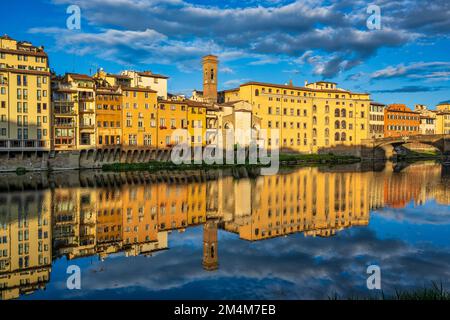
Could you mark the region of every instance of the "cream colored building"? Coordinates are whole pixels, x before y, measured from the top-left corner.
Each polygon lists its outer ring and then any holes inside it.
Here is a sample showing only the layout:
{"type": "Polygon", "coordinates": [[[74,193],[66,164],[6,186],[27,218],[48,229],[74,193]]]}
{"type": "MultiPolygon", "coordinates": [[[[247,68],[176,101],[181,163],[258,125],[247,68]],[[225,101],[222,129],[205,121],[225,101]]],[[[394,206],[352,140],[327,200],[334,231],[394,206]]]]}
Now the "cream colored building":
{"type": "Polygon", "coordinates": [[[375,139],[384,138],[384,110],[386,107],[386,105],[379,103],[375,102],[371,102],[370,104],[369,123],[369,138],[375,139]]]}
{"type": "Polygon", "coordinates": [[[19,42],[5,35],[0,38],[0,151],[48,151],[51,147],[51,134],[50,78],[50,73],[48,57],[43,47],[36,47],[28,42],[19,42]]]}
{"type": "Polygon", "coordinates": [[[216,116],[209,120],[209,127],[207,131],[207,140],[209,143],[214,145],[219,144],[219,148],[226,149],[231,149],[235,146],[239,146],[243,147],[249,146],[252,140],[255,141],[259,138],[258,133],[260,129],[260,118],[252,114],[252,108],[249,102],[243,101],[236,101],[220,104],[216,104],[208,110],[216,116]],[[217,133],[221,134],[222,139],[218,138],[217,133]]]}
{"type": "Polygon", "coordinates": [[[436,113],[428,109],[428,107],[424,105],[416,105],[414,111],[420,113],[420,133],[423,135],[431,135],[436,134],[436,113]]]}
{"type": "Polygon", "coordinates": [[[52,80],[52,108],[53,112],[52,116],[53,138],[53,142],[55,150],[78,150],[91,148],[95,148],[96,144],[96,137],[95,126],[96,122],[95,103],[95,81],[89,76],[81,74],[68,73],[63,78],[56,78],[52,80]]]}
{"type": "Polygon", "coordinates": [[[152,89],[152,90],[157,91],[157,95],[159,99],[163,99],[166,100],[168,96],[167,89],[168,81],[168,77],[160,74],[155,74],[150,71],[136,72],[138,71],[125,70],[121,74],[131,78],[131,86],[136,87],[152,89]]]}

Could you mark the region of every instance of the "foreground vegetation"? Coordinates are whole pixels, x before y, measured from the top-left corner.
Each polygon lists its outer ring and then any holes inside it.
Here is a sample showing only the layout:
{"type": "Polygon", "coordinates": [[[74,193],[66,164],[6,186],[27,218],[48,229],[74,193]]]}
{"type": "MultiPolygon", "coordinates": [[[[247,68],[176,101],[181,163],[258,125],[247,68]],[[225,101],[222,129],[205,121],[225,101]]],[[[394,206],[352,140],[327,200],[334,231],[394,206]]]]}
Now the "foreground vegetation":
{"type": "MultiPolygon", "coordinates": [[[[267,165],[259,164],[217,164],[209,165],[204,163],[202,164],[185,164],[177,165],[171,162],[153,161],[146,163],[120,163],[105,165],[101,168],[105,171],[148,171],[171,170],[179,170],[214,169],[234,168],[245,167],[250,168],[267,167],[267,165]]],[[[296,165],[323,165],[350,164],[360,162],[360,158],[349,156],[338,156],[331,154],[318,155],[316,154],[309,155],[295,154],[280,154],[279,160],[281,166],[296,165]]]]}
{"type": "Polygon", "coordinates": [[[442,285],[438,285],[437,283],[433,283],[431,288],[426,288],[420,289],[413,291],[396,291],[395,294],[387,295],[383,293],[377,295],[364,298],[354,297],[348,297],[343,299],[337,295],[330,297],[331,300],[412,300],[416,301],[437,300],[441,300],[450,301],[450,292],[444,289],[442,285]]]}
{"type": "Polygon", "coordinates": [[[442,157],[441,153],[437,151],[421,151],[421,152],[409,150],[406,154],[401,154],[397,155],[396,159],[399,161],[409,161],[420,160],[433,159],[437,159],[442,157]]]}

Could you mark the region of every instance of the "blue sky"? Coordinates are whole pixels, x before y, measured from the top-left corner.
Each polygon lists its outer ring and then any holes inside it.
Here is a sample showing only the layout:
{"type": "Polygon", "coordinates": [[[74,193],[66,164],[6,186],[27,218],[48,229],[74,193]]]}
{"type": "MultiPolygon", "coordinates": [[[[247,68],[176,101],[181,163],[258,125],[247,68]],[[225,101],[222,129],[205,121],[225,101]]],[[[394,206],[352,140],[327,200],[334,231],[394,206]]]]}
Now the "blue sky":
{"type": "Polygon", "coordinates": [[[93,73],[100,66],[110,72],[118,72],[124,69],[150,70],[170,76],[169,90],[174,93],[189,93],[193,88],[201,89],[200,59],[203,55],[211,53],[218,55],[221,61],[220,89],[231,88],[250,80],[278,83],[287,83],[291,78],[296,85],[304,85],[304,81],[328,80],[338,82],[341,88],[372,93],[373,99],[385,103],[428,104],[432,109],[439,102],[450,99],[450,38],[450,3],[446,0],[355,1],[345,0],[314,0],[292,1],[278,0],[248,1],[164,0],[28,0],[6,2],[3,6],[8,14],[0,23],[0,33],[5,33],[18,40],[28,40],[37,45],[44,45],[50,56],[52,68],[58,73],[70,72],[93,73]],[[81,8],[81,30],[67,30],[67,7],[76,4],[81,8]],[[381,10],[381,30],[368,30],[366,22],[370,15],[367,11],[368,4],[377,4],[381,10]]]}

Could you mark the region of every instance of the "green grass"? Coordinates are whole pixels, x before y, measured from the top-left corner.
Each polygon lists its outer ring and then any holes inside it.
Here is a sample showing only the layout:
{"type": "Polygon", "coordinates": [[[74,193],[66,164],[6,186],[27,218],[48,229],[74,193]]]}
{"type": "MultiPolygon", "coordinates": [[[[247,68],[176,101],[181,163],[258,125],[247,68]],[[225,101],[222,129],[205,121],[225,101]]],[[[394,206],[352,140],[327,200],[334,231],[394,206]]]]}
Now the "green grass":
{"type": "Polygon", "coordinates": [[[416,301],[437,300],[441,300],[450,301],[450,292],[445,290],[441,283],[440,285],[434,282],[433,282],[431,287],[427,288],[418,289],[414,291],[402,291],[396,290],[395,294],[386,295],[384,292],[370,296],[361,298],[357,296],[353,296],[342,298],[336,294],[328,298],[331,300],[400,300],[416,301]]]}
{"type": "MultiPolygon", "coordinates": [[[[101,168],[105,171],[116,171],[120,172],[129,171],[150,171],[173,170],[181,171],[186,170],[195,170],[202,169],[200,170],[218,169],[243,167],[250,168],[267,167],[267,165],[259,164],[216,164],[212,165],[202,164],[185,164],[177,165],[171,162],[151,161],[147,163],[120,163],[105,165],[101,168]]],[[[280,154],[279,160],[281,166],[291,165],[286,162],[295,162],[294,165],[337,164],[347,164],[361,162],[360,158],[348,156],[337,156],[330,154],[320,155],[314,154],[310,155],[292,154],[280,154]]]]}
{"type": "Polygon", "coordinates": [[[16,169],[16,175],[21,176],[21,175],[25,175],[27,172],[27,170],[25,168],[21,167],[20,167],[16,169]]]}
{"type": "Polygon", "coordinates": [[[397,159],[400,160],[419,159],[428,159],[439,158],[443,155],[439,152],[435,151],[423,151],[421,152],[409,150],[406,155],[397,155],[397,159]]]}
{"type": "Polygon", "coordinates": [[[280,162],[287,161],[298,161],[308,163],[354,163],[362,161],[360,158],[352,156],[340,156],[332,154],[280,154],[280,162]]]}

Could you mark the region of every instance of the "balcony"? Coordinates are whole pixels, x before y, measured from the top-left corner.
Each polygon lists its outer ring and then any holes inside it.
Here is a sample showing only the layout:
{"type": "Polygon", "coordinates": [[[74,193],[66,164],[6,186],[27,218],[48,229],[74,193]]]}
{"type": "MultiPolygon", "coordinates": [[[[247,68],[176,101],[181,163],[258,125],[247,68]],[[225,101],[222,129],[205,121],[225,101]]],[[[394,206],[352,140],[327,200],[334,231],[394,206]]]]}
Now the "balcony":
{"type": "Polygon", "coordinates": [[[85,108],[80,108],[79,111],[81,113],[87,113],[91,114],[95,113],[95,110],[93,108],[89,108],[83,109],[85,108]]]}
{"type": "Polygon", "coordinates": [[[73,128],[75,127],[75,123],[73,122],[69,122],[71,123],[54,123],[54,127],[59,128],[73,128]]]}
{"type": "Polygon", "coordinates": [[[2,149],[19,150],[44,150],[49,148],[49,143],[48,141],[38,140],[0,140],[0,150],[2,149]]]}
{"type": "Polygon", "coordinates": [[[95,100],[93,96],[79,96],[79,102],[95,102],[95,100]]]}
{"type": "Polygon", "coordinates": [[[93,130],[95,129],[95,125],[93,124],[81,124],[80,127],[81,130],[93,130]]]}

